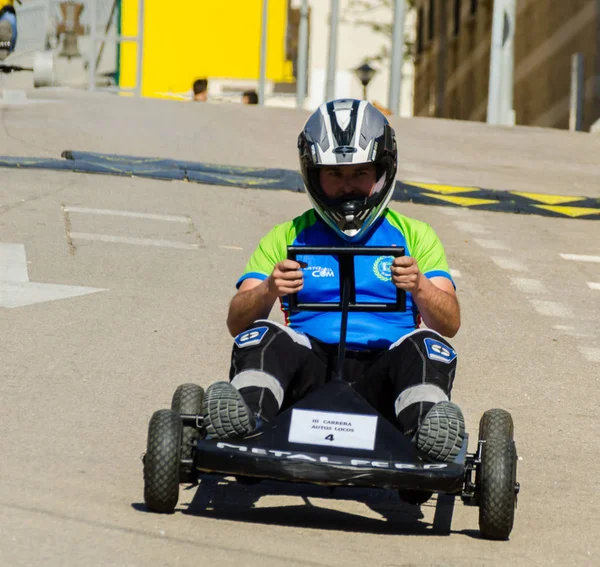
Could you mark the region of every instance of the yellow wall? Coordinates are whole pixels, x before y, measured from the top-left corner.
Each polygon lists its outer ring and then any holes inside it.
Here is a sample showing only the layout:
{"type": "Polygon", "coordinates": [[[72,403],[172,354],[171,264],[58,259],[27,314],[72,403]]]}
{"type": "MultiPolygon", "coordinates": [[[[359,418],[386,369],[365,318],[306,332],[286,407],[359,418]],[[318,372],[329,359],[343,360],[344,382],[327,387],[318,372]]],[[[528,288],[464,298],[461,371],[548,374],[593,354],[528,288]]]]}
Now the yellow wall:
{"type": "MultiPolygon", "coordinates": [[[[262,0],[175,0],[166,3],[155,0],[146,0],[144,19],[144,53],[142,96],[161,97],[168,93],[182,93],[190,90],[193,80],[200,77],[242,79],[258,79],[260,70],[260,45],[262,0]]],[[[269,0],[266,79],[277,81],[291,81],[291,62],[285,60],[285,36],[287,16],[287,0],[269,0]]],[[[120,87],[134,87],[136,70],[136,46],[132,43],[122,43],[120,59],[120,87]]],[[[122,0],[121,35],[137,35],[137,0],[122,0]]]]}

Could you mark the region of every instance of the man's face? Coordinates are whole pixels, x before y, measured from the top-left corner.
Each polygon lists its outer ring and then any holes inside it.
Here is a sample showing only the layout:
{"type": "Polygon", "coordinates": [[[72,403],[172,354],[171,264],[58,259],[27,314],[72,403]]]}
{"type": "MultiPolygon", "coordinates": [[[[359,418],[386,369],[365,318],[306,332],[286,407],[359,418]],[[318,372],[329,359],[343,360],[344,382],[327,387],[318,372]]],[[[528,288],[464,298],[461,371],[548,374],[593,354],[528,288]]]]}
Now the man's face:
{"type": "Polygon", "coordinates": [[[326,166],[320,168],[319,174],[321,187],[326,196],[331,199],[348,198],[364,198],[370,196],[373,189],[376,183],[376,169],[374,164],[370,163],[366,164],[326,166]]]}

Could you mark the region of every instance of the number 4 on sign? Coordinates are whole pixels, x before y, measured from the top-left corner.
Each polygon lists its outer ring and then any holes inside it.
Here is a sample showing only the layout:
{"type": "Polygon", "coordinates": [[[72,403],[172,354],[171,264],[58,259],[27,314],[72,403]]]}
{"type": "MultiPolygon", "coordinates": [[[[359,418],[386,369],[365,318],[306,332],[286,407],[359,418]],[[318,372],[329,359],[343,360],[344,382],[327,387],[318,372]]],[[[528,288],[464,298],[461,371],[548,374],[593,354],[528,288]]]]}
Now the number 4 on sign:
{"type": "Polygon", "coordinates": [[[330,434],[326,436],[325,439],[329,441],[334,441],[334,435],[332,434],[330,434]]]}

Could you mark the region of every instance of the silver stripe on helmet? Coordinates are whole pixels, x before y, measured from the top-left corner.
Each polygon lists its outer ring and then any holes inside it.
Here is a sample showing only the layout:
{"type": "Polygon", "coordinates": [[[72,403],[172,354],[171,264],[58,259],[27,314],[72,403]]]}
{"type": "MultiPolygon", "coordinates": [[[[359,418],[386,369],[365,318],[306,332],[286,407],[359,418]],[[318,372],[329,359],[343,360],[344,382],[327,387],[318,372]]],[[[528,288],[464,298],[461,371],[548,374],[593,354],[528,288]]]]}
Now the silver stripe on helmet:
{"type": "MultiPolygon", "coordinates": [[[[355,133],[353,141],[353,145],[361,152],[363,151],[360,147],[359,141],[362,131],[364,123],[364,115],[367,102],[362,100],[359,104],[357,112],[357,117],[355,133]]],[[[367,147],[367,152],[364,152],[367,159],[362,161],[370,161],[370,154],[367,147]]],[[[356,163],[360,163],[358,159],[356,163]]]]}
{"type": "Polygon", "coordinates": [[[320,163],[324,165],[334,165],[337,163],[335,154],[331,151],[335,148],[335,142],[333,136],[333,130],[331,125],[331,121],[330,117],[328,113],[326,104],[320,105],[320,111],[323,115],[326,127],[327,136],[329,141],[329,147],[327,151],[323,151],[321,147],[319,147],[320,163]]]}

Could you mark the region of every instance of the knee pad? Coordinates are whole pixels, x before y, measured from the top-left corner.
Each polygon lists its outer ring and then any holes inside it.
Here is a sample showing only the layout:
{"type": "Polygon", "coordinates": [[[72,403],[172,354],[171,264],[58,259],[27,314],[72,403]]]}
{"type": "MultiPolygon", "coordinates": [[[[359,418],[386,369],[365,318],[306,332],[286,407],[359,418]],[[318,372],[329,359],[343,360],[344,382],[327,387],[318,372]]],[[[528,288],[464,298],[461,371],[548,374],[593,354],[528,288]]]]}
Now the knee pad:
{"type": "Polygon", "coordinates": [[[239,349],[245,349],[251,347],[256,347],[267,344],[270,341],[274,341],[280,339],[284,341],[290,340],[307,348],[312,349],[311,342],[307,336],[286,326],[270,320],[256,320],[253,326],[236,336],[234,340],[234,345],[239,349]]]}

